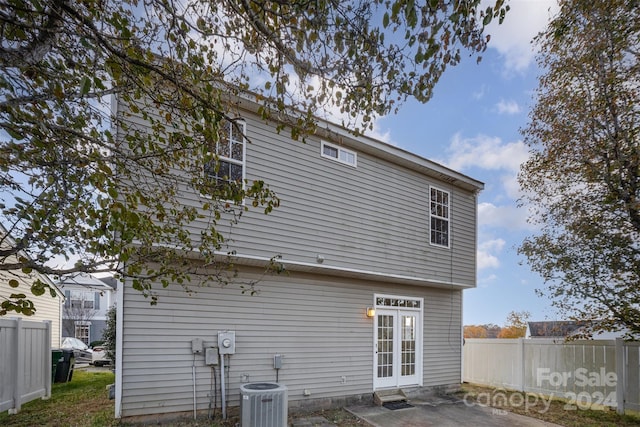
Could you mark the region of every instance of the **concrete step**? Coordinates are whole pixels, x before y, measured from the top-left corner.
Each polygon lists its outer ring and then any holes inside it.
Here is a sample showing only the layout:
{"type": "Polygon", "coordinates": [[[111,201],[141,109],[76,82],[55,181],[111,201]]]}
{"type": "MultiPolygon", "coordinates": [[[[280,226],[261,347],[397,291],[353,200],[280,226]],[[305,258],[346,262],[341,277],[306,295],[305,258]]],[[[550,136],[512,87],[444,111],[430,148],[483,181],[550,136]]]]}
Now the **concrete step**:
{"type": "Polygon", "coordinates": [[[393,402],[406,401],[407,397],[402,389],[392,389],[388,390],[381,390],[374,392],[374,396],[373,400],[376,405],[381,406],[385,403],[393,402]]]}

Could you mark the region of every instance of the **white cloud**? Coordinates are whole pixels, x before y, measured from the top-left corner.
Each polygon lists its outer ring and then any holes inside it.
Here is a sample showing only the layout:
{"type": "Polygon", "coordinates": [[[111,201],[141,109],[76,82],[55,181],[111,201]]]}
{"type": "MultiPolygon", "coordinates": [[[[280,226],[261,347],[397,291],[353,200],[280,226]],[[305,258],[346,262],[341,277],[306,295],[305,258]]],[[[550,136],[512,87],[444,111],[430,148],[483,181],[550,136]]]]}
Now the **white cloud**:
{"type": "Polygon", "coordinates": [[[478,90],[472,93],[472,95],[473,99],[477,100],[481,100],[485,95],[487,91],[487,87],[484,83],[478,90]]]}
{"type": "Polygon", "coordinates": [[[518,180],[517,173],[513,173],[507,174],[501,176],[500,180],[504,189],[505,193],[512,199],[516,200],[521,198],[522,194],[518,180]]]}
{"type": "Polygon", "coordinates": [[[501,99],[496,106],[498,113],[501,114],[514,115],[519,113],[522,111],[520,107],[517,102],[512,100],[508,101],[501,99]]]}
{"type": "Polygon", "coordinates": [[[483,242],[479,244],[477,253],[478,269],[494,268],[498,268],[500,265],[500,261],[496,255],[501,252],[506,242],[502,239],[494,239],[483,242]]]}
{"type": "Polygon", "coordinates": [[[517,179],[521,164],[527,160],[529,156],[528,148],[521,140],[504,144],[500,138],[481,135],[471,138],[464,138],[458,133],[453,136],[447,152],[448,158],[439,162],[455,170],[463,170],[471,168],[477,168],[492,171],[504,171],[499,177],[492,176],[491,183],[496,186],[499,181],[504,192],[508,198],[507,205],[501,206],[490,203],[479,203],[479,226],[502,227],[512,230],[529,230],[533,228],[526,220],[530,212],[526,209],[515,206],[513,201],[521,198],[522,194],[517,179]]]}
{"type": "Polygon", "coordinates": [[[480,242],[479,248],[480,250],[496,252],[501,252],[504,247],[506,242],[502,239],[498,238],[497,239],[493,239],[485,241],[481,243],[480,242]]]}
{"type": "Polygon", "coordinates": [[[500,265],[499,261],[497,257],[486,252],[478,250],[477,255],[478,269],[480,270],[490,268],[498,268],[500,265]]]}
{"type": "Polygon", "coordinates": [[[526,146],[522,141],[518,141],[509,143],[503,143],[501,139],[497,137],[491,137],[484,135],[479,135],[473,138],[462,138],[458,132],[452,138],[448,151],[449,157],[443,163],[455,170],[460,170],[471,167],[477,167],[489,170],[505,170],[517,172],[520,166],[528,157],[528,150],[526,146]]]}
{"type": "Polygon", "coordinates": [[[477,284],[478,288],[489,288],[491,284],[497,281],[498,280],[498,276],[494,274],[490,274],[487,276],[482,276],[478,275],[478,279],[477,284]]]}
{"type": "Polygon", "coordinates": [[[526,221],[530,212],[524,208],[519,208],[513,205],[497,206],[491,203],[485,202],[478,204],[478,222],[480,227],[505,228],[511,230],[529,230],[534,227],[526,221]]]}
{"type": "Polygon", "coordinates": [[[551,17],[558,12],[559,8],[557,0],[516,0],[508,3],[511,9],[507,14],[503,23],[499,26],[496,19],[491,24],[486,32],[492,36],[488,46],[497,50],[505,59],[507,70],[521,71],[527,68],[534,58],[535,54],[534,48],[531,42],[538,33],[544,30],[551,17]]]}
{"type": "Polygon", "coordinates": [[[398,144],[394,141],[393,141],[391,136],[391,132],[388,128],[383,132],[380,126],[380,118],[376,115],[373,119],[373,129],[365,131],[366,135],[373,138],[386,143],[397,146],[398,144]]]}

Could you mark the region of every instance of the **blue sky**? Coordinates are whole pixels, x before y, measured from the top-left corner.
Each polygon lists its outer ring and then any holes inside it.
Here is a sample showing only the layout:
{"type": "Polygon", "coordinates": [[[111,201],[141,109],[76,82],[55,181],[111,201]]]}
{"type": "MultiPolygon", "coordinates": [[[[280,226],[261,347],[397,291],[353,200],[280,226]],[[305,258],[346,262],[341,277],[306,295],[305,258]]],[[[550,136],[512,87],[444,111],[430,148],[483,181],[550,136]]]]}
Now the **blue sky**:
{"type": "Polygon", "coordinates": [[[536,231],[526,223],[527,211],[516,206],[519,193],[516,177],[520,164],[527,159],[528,154],[519,130],[527,125],[529,111],[534,102],[534,95],[540,70],[536,64],[531,40],[536,33],[544,29],[552,13],[558,10],[554,0],[511,0],[511,9],[504,24],[489,30],[492,37],[490,47],[483,55],[483,60],[477,65],[475,58],[466,57],[462,64],[447,70],[435,90],[434,98],[427,104],[409,102],[402,106],[398,114],[378,119],[373,136],[448,166],[485,183],[485,189],[479,197],[478,287],[464,292],[464,324],[494,323],[503,326],[510,311],[530,311],[532,320],[556,319],[557,315],[547,299],[537,296],[534,289],[544,287],[541,278],[530,270],[517,250],[524,237],[536,231]]]}

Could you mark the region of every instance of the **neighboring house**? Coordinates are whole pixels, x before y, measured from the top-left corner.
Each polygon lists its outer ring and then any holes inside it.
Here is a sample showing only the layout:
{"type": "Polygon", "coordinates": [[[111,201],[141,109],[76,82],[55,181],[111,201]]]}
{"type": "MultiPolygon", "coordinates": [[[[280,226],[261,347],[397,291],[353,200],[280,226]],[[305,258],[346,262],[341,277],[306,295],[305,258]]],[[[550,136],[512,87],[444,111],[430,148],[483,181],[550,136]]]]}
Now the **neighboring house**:
{"type": "Polygon", "coordinates": [[[533,322],[527,322],[527,328],[525,338],[565,338],[572,335],[577,331],[584,327],[585,323],[576,321],[537,321],[533,322]]]}
{"type": "Polygon", "coordinates": [[[102,340],[102,334],[106,327],[107,311],[115,303],[115,281],[110,278],[101,279],[86,273],[75,273],[70,275],[62,276],[58,282],[58,286],[63,290],[65,297],[64,305],[62,310],[63,328],[63,336],[77,337],[88,345],[92,342],[102,340]]]}
{"type": "MultiPolygon", "coordinates": [[[[240,385],[249,382],[279,381],[288,388],[289,408],[318,408],[371,399],[372,392],[400,388],[409,393],[455,389],[461,384],[462,322],[462,291],[476,286],[477,195],[483,183],[397,147],[366,137],[355,137],[335,125],[322,122],[305,143],[294,141],[258,117],[255,105],[243,99],[236,103],[248,143],[232,128],[229,137],[233,159],[217,152],[230,172],[249,180],[262,179],[279,195],[282,205],[267,216],[259,209],[250,209],[234,227],[229,249],[238,272],[237,282],[258,280],[256,295],[242,294],[239,284],[195,288],[189,295],[178,283],[165,288],[157,284],[158,304],[154,306],[127,281],[118,289],[118,335],[116,377],[116,417],[144,416],[205,410],[210,406],[214,388],[220,389],[220,370],[226,373],[225,387],[230,406],[238,406],[240,385]],[[263,274],[275,254],[286,271],[281,274],[263,274]],[[219,366],[205,364],[208,346],[230,354],[210,360],[219,366]],[[229,338],[228,347],[218,346],[218,338],[229,338]]],[[[202,203],[201,196],[184,189],[184,203],[202,203]]],[[[116,111],[126,115],[124,103],[116,111]]],[[[140,128],[146,124],[134,114],[140,128]]],[[[217,228],[225,232],[222,219],[217,228]]]]}
{"type": "Polygon", "coordinates": [[[560,338],[564,339],[568,337],[578,337],[581,339],[589,338],[599,340],[606,340],[619,338],[623,338],[628,329],[622,327],[620,331],[604,331],[592,333],[588,331],[588,327],[591,323],[587,321],[540,321],[536,322],[528,322],[525,338],[560,338]]]}
{"type": "MultiPolygon", "coordinates": [[[[45,275],[35,272],[27,274],[20,271],[4,271],[0,270],[0,302],[14,293],[24,293],[34,304],[36,310],[34,314],[30,316],[26,316],[15,312],[9,312],[5,317],[20,317],[25,320],[32,321],[51,321],[51,348],[59,348],[61,343],[62,317],[62,303],[64,299],[62,291],[45,275]],[[52,287],[56,292],[56,296],[53,298],[49,292],[39,296],[31,294],[31,285],[38,279],[52,287]],[[9,287],[8,282],[13,279],[17,280],[19,284],[17,288],[13,288],[9,287]]],[[[2,225],[0,225],[0,241],[2,247],[9,247],[14,245],[10,236],[6,236],[6,231],[2,225]]],[[[3,259],[0,258],[0,263],[12,263],[17,262],[17,256],[13,255],[3,259]]],[[[23,252],[20,256],[26,256],[23,252]]]]}

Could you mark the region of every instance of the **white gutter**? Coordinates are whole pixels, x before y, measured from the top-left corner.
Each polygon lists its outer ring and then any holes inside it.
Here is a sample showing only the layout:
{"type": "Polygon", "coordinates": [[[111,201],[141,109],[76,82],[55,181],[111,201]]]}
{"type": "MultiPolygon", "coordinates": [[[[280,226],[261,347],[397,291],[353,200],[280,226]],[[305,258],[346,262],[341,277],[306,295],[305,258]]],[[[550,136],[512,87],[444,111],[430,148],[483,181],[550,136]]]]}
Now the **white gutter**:
{"type": "MultiPolygon", "coordinates": [[[[336,266],[323,265],[312,263],[282,259],[274,259],[261,256],[242,254],[234,254],[230,258],[240,264],[254,266],[266,266],[274,262],[281,264],[285,267],[285,270],[303,272],[324,274],[332,276],[343,277],[380,282],[391,282],[410,285],[434,287],[451,289],[452,285],[461,289],[475,288],[475,286],[471,284],[458,283],[424,278],[413,276],[393,274],[336,266]]],[[[215,255],[228,257],[228,254],[224,252],[216,252],[215,255]]]]}

